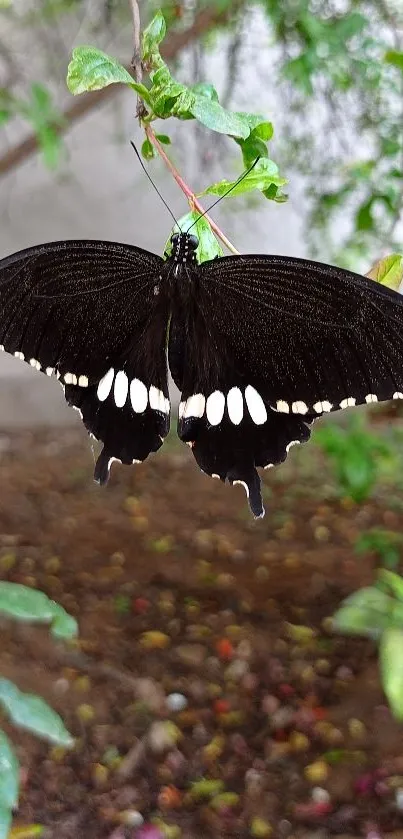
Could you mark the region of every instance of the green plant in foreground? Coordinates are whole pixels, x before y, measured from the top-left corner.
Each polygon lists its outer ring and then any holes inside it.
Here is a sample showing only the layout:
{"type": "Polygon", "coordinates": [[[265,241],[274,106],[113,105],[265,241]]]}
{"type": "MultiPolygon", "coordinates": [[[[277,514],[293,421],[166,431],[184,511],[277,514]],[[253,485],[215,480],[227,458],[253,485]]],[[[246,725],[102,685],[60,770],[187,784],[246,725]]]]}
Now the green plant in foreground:
{"type": "Polygon", "coordinates": [[[342,494],[351,498],[357,503],[361,503],[369,498],[378,478],[382,458],[391,458],[392,452],[391,447],[378,436],[366,429],[362,417],[356,416],[351,418],[347,429],[334,424],[327,424],[317,430],[315,434],[315,440],[329,458],[333,466],[335,477],[338,483],[342,494]]]}
{"type": "MultiPolygon", "coordinates": [[[[12,723],[49,741],[70,749],[75,743],[58,714],[38,695],[23,693],[8,679],[0,678],[0,708],[7,716],[12,723]]],[[[25,622],[37,622],[50,624],[51,632],[56,638],[67,640],[76,636],[78,631],[77,622],[59,605],[50,599],[43,593],[22,585],[6,582],[0,582],[0,614],[25,622]]],[[[18,760],[12,745],[4,732],[0,730],[0,839],[7,839],[12,820],[12,814],[18,803],[20,769],[18,760]]],[[[31,832],[26,836],[40,836],[40,826],[31,826],[31,832]]]]}
{"type": "Polygon", "coordinates": [[[360,554],[371,552],[376,554],[380,561],[390,570],[395,570],[398,566],[403,546],[403,535],[400,533],[380,528],[372,528],[359,536],[355,543],[354,548],[355,553],[360,554]]]}
{"type": "Polygon", "coordinates": [[[348,634],[358,634],[375,640],[379,645],[380,668],[383,687],[393,713],[399,721],[403,721],[403,578],[389,570],[381,569],[378,574],[378,581],[376,585],[363,588],[348,597],[333,617],[333,627],[336,631],[348,634]]]}

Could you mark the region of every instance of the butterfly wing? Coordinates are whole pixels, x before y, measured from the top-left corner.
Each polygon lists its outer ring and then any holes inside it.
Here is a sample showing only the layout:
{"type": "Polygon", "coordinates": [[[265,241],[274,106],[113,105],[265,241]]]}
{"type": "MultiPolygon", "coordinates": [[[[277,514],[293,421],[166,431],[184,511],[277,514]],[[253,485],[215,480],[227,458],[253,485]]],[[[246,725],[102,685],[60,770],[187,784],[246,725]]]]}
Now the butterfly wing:
{"type": "Polygon", "coordinates": [[[318,263],[284,257],[252,255],[226,258],[204,263],[197,268],[198,312],[194,327],[188,320],[182,336],[183,352],[188,361],[181,372],[182,398],[178,434],[191,444],[198,463],[207,473],[244,483],[254,515],[263,513],[256,466],[269,466],[284,460],[291,445],[308,440],[312,421],[323,413],[355,405],[403,397],[403,297],[359,275],[318,263]]]}
{"type": "Polygon", "coordinates": [[[169,426],[169,409],[165,350],[168,308],[160,293],[160,278],[163,262],[161,258],[144,250],[115,243],[96,241],[68,241],[47,244],[27,249],[0,261],[0,347],[46,374],[57,376],[64,388],[66,401],[79,410],[87,430],[105,445],[97,463],[95,477],[102,482],[107,481],[111,459],[117,459],[125,463],[142,460],[160,446],[169,426]]]}

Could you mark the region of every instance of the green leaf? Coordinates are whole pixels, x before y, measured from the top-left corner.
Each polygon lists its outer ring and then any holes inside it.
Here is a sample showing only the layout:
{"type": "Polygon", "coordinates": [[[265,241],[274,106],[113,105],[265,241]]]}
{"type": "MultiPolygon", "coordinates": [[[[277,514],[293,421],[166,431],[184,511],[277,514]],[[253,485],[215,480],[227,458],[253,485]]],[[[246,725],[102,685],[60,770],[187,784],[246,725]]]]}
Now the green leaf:
{"type": "Polygon", "coordinates": [[[371,269],[366,276],[373,280],[394,290],[398,291],[403,281],[403,254],[392,254],[378,261],[371,269]]]}
{"type": "Polygon", "coordinates": [[[158,139],[160,143],[165,145],[169,145],[171,144],[171,140],[169,136],[164,134],[155,134],[156,138],[158,139]]]}
{"type": "Polygon", "coordinates": [[[150,23],[143,32],[142,41],[142,60],[147,63],[153,60],[159,53],[159,45],[166,35],[166,26],[164,17],[161,11],[158,11],[150,23]]]}
{"type": "Polygon", "coordinates": [[[284,185],[287,181],[278,175],[278,168],[276,164],[267,158],[261,158],[256,165],[240,182],[223,180],[206,188],[200,195],[211,194],[222,196],[231,188],[230,196],[240,195],[255,189],[262,191],[268,190],[273,183],[277,187],[284,185]]]}
{"type": "Polygon", "coordinates": [[[10,741],[4,732],[0,730],[0,808],[12,810],[17,807],[18,803],[19,789],[19,778],[20,766],[13,747],[10,741]]]}
{"type": "Polygon", "coordinates": [[[374,196],[371,196],[369,199],[362,203],[358,210],[356,214],[356,231],[366,231],[374,229],[374,218],[372,212],[374,201],[374,196]]]}
{"type": "Polygon", "coordinates": [[[246,140],[234,139],[241,149],[245,169],[249,168],[256,159],[257,158],[268,158],[268,149],[266,143],[262,140],[254,136],[252,131],[252,133],[246,140]]]}
{"type": "Polygon", "coordinates": [[[219,97],[217,92],[215,88],[212,84],[206,83],[196,83],[190,88],[193,93],[197,95],[203,96],[212,101],[218,102],[219,97]]]}
{"type": "MultiPolygon", "coordinates": [[[[9,833],[11,826],[13,817],[12,812],[8,808],[4,807],[0,803],[0,839],[9,839],[9,833]]],[[[1,7],[1,0],[0,1],[0,9],[1,7]]]]}
{"type": "Polygon", "coordinates": [[[60,137],[54,129],[50,126],[43,126],[37,133],[39,147],[43,155],[45,163],[50,169],[56,169],[59,163],[63,147],[63,143],[60,137]]]}
{"type": "Polygon", "coordinates": [[[369,23],[368,18],[361,14],[356,12],[351,13],[343,16],[336,22],[332,22],[329,28],[330,33],[332,37],[336,37],[339,43],[344,43],[363,31],[368,27],[369,23]]]}
{"type": "Polygon", "coordinates": [[[403,629],[392,628],[385,631],[381,637],[380,646],[380,665],[383,687],[391,708],[394,715],[399,721],[403,721],[403,658],[402,654],[403,644],[403,629]]]}
{"type": "Polygon", "coordinates": [[[396,621],[403,620],[403,609],[396,612],[394,600],[376,586],[365,587],[348,597],[333,617],[332,622],[334,630],[342,633],[363,635],[378,640],[385,629],[391,627],[392,619],[396,621]]]}
{"type": "Polygon", "coordinates": [[[206,96],[197,95],[189,108],[190,112],[197,120],[208,128],[217,132],[246,139],[250,133],[250,129],[246,118],[234,112],[227,111],[218,102],[209,100],[206,96]]]}
{"type": "Polygon", "coordinates": [[[55,602],[49,599],[43,592],[19,584],[4,581],[0,583],[0,612],[10,617],[24,621],[35,621],[51,623],[51,633],[58,638],[69,639],[75,637],[78,633],[77,621],[55,602]]]}
{"type": "Polygon", "coordinates": [[[245,112],[236,112],[239,117],[246,121],[249,127],[251,136],[266,142],[272,139],[274,131],[272,123],[263,116],[245,112]]]}
{"type": "Polygon", "coordinates": [[[141,153],[144,158],[148,160],[152,159],[156,156],[156,152],[151,142],[150,142],[147,137],[142,144],[141,149],[141,153]]]}
{"type": "Polygon", "coordinates": [[[195,96],[190,89],[173,79],[166,65],[163,62],[161,66],[150,74],[152,81],[152,86],[149,92],[150,102],[150,106],[154,114],[159,117],[164,119],[174,115],[184,119],[188,114],[189,106],[194,102],[195,96]]]}
{"type": "MultiPolygon", "coordinates": [[[[378,575],[378,580],[390,589],[392,594],[399,600],[403,602],[403,578],[399,575],[389,570],[385,569],[380,569],[378,575]]],[[[400,536],[400,534],[396,534],[396,536],[400,536]]]]}
{"type": "Polygon", "coordinates": [[[74,746],[74,740],[65,727],[59,715],[39,696],[34,694],[23,693],[9,680],[0,678],[0,704],[8,714],[12,722],[19,727],[27,730],[49,741],[67,747],[74,746]]]}
{"type": "Polygon", "coordinates": [[[403,71],[403,52],[394,50],[390,50],[385,53],[384,58],[385,62],[399,68],[403,71]]]}
{"type": "Polygon", "coordinates": [[[7,839],[12,821],[12,811],[18,806],[20,769],[19,763],[12,745],[4,732],[0,730],[0,839],[7,839]]]}
{"type": "MultiPolygon", "coordinates": [[[[186,231],[192,226],[191,232],[199,238],[199,244],[196,253],[196,257],[199,264],[212,259],[223,256],[223,251],[208,222],[204,217],[200,217],[200,213],[196,211],[191,211],[178,220],[178,226],[174,228],[173,232],[186,231]]],[[[166,254],[171,252],[170,240],[168,240],[165,249],[166,254]]]]}
{"type": "Polygon", "coordinates": [[[117,61],[100,50],[92,47],[83,45],[74,49],[68,68],[67,79],[67,85],[71,93],[75,95],[88,91],[98,90],[114,83],[120,83],[128,85],[133,89],[149,104],[149,91],[144,85],[136,83],[124,67],[117,61]]]}
{"type": "Polygon", "coordinates": [[[314,91],[311,77],[314,69],[312,57],[309,53],[304,53],[299,56],[285,63],[283,67],[283,73],[284,77],[297,87],[301,89],[305,95],[312,96],[314,91]]]}

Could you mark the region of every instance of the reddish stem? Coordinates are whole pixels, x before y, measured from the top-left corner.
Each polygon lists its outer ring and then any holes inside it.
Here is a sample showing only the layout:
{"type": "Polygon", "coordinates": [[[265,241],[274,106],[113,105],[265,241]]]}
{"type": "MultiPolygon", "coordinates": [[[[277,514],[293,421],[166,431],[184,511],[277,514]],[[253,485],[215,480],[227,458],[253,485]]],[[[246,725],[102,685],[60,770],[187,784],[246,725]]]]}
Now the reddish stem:
{"type": "Polygon", "coordinates": [[[171,173],[177,183],[186,196],[192,209],[196,209],[199,213],[203,215],[206,220],[215,234],[223,243],[229,251],[238,256],[239,252],[216,224],[205,211],[195,195],[183,179],[167,155],[163,147],[155,135],[150,124],[143,124],[144,129],[148,139],[157,151],[171,173]]]}

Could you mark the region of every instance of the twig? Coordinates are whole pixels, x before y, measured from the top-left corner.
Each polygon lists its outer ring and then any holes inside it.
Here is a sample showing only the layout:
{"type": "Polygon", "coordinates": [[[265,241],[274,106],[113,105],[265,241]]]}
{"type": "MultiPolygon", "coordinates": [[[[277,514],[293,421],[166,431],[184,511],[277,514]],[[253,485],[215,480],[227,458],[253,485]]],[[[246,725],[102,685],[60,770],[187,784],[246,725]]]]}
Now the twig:
{"type": "Polygon", "coordinates": [[[118,768],[116,774],[121,779],[126,780],[135,773],[134,772],[144,760],[146,754],[147,738],[147,732],[143,737],[135,742],[123,759],[118,768]]]}
{"type": "Polygon", "coordinates": [[[223,243],[229,251],[238,256],[239,252],[216,224],[205,211],[193,192],[183,179],[172,162],[167,155],[163,147],[159,142],[150,125],[146,124],[144,128],[147,137],[158,153],[164,162],[179,186],[186,196],[192,209],[196,209],[199,213],[203,215],[216,235],[223,243]]]}
{"type": "MultiPolygon", "coordinates": [[[[133,55],[131,61],[131,66],[136,82],[141,84],[142,78],[142,71],[143,73],[141,54],[141,27],[140,14],[137,0],[130,0],[130,6],[132,15],[133,27],[133,55]]],[[[141,97],[138,96],[136,113],[138,118],[140,119],[146,115],[147,111],[141,97]]]]}

